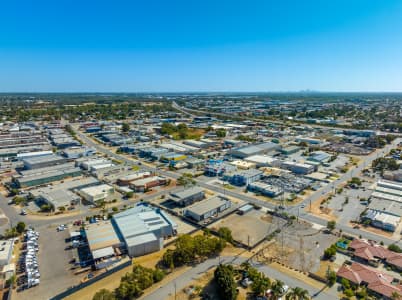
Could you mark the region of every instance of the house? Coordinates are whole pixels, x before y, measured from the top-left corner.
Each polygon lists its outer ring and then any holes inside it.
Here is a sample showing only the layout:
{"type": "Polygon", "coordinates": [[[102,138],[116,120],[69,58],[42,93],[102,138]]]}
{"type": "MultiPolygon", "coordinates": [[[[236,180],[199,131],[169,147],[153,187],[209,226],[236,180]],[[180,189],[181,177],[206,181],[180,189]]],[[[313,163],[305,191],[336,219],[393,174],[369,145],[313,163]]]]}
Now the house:
{"type": "Polygon", "coordinates": [[[368,241],[359,239],[355,239],[350,243],[349,248],[353,251],[353,255],[355,259],[360,261],[366,263],[377,266],[380,261],[389,265],[394,268],[398,270],[402,270],[402,254],[391,251],[384,247],[375,243],[368,241]]]}
{"type": "Polygon", "coordinates": [[[359,263],[353,262],[351,265],[345,264],[341,266],[337,273],[338,280],[344,278],[348,280],[353,284],[358,286],[362,285],[366,286],[368,291],[372,293],[379,298],[381,297],[384,299],[392,299],[393,294],[398,294],[402,296],[402,287],[398,280],[389,275],[385,273],[380,272],[375,269],[365,266],[359,263]]]}

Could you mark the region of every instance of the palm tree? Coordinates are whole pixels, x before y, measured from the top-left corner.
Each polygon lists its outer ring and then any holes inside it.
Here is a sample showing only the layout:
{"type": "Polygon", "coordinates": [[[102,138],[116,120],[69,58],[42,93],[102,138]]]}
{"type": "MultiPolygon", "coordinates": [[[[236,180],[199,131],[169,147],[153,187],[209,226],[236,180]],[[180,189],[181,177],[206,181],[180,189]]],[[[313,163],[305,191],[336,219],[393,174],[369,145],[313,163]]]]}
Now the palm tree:
{"type": "Polygon", "coordinates": [[[286,300],[306,300],[310,299],[310,297],[308,291],[299,287],[294,287],[296,288],[292,288],[286,296],[286,300]]]}
{"type": "Polygon", "coordinates": [[[276,280],[271,286],[271,296],[270,298],[274,300],[279,299],[279,297],[283,294],[284,288],[283,290],[284,284],[282,281],[278,280],[276,280]]]}

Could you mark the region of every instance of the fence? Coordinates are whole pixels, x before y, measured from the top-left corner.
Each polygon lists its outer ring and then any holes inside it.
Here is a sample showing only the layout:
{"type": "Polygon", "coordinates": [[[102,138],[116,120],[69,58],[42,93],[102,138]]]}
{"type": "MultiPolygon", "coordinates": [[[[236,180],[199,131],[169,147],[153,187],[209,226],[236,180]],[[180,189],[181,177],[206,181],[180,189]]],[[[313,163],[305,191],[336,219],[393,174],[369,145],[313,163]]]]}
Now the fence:
{"type": "Polygon", "coordinates": [[[131,265],[133,260],[129,259],[128,261],[121,264],[111,269],[110,269],[103,273],[85,282],[79,284],[70,288],[51,298],[49,299],[52,300],[59,300],[63,299],[72,294],[86,287],[91,285],[96,282],[122,269],[131,265]]]}

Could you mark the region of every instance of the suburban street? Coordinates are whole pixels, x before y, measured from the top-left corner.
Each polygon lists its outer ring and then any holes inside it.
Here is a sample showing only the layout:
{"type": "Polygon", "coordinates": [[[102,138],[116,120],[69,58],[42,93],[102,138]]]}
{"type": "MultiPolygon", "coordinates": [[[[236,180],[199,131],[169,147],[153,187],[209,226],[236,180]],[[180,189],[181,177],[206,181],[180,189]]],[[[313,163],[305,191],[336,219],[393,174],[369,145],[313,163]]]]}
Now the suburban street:
{"type": "MultiPolygon", "coordinates": [[[[202,263],[197,265],[177,278],[162,286],[153,292],[141,298],[144,300],[157,300],[164,299],[165,295],[175,296],[175,291],[177,292],[188,286],[191,282],[199,278],[209,270],[221,263],[229,263],[239,265],[247,259],[240,257],[221,257],[217,258],[209,259],[202,263]]],[[[307,290],[311,296],[317,294],[313,299],[338,299],[336,288],[334,287],[321,292],[316,288],[313,287],[302,281],[287,275],[269,266],[251,262],[251,265],[271,278],[274,278],[282,281],[290,287],[300,287],[307,290]]],[[[323,288],[326,285],[322,284],[323,288]]]]}

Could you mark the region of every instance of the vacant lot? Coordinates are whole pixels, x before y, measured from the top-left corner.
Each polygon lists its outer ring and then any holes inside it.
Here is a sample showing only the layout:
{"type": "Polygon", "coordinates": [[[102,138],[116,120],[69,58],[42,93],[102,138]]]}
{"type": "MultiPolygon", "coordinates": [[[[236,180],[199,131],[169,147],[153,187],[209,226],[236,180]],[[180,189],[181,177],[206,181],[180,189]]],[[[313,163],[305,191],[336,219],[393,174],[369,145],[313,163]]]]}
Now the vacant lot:
{"type": "Polygon", "coordinates": [[[232,231],[232,235],[235,241],[237,241],[245,245],[248,245],[252,247],[257,244],[261,241],[268,235],[273,232],[277,229],[282,227],[286,222],[282,219],[275,217],[258,210],[254,209],[243,215],[233,214],[211,225],[211,229],[217,230],[221,227],[228,227],[232,231]]]}

